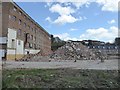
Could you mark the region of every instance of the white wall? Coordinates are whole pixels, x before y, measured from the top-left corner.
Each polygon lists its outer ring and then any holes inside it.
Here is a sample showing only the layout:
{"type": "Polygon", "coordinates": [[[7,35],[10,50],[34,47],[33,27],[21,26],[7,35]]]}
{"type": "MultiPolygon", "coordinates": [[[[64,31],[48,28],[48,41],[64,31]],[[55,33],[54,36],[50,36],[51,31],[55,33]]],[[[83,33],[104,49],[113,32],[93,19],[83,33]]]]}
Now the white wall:
{"type": "MultiPolygon", "coordinates": [[[[17,32],[15,30],[8,28],[8,42],[7,42],[7,46],[8,48],[12,48],[12,39],[14,39],[15,41],[16,42],[17,32]]],[[[16,45],[14,45],[15,47],[16,45]]],[[[16,44],[16,43],[15,43],[16,44]]]]}
{"type": "Polygon", "coordinates": [[[17,31],[13,29],[8,28],[8,39],[7,46],[8,48],[12,48],[13,47],[12,44],[12,39],[16,40],[14,41],[15,42],[14,45],[15,46],[14,49],[16,50],[11,49],[13,50],[9,49],[7,50],[7,54],[16,54],[14,53],[19,54],[24,54],[24,41],[17,39],[16,39],[17,37],[17,31]],[[18,44],[19,42],[20,40],[20,45],[18,44]]]}
{"type": "Polygon", "coordinates": [[[26,55],[28,50],[30,54],[35,54],[41,51],[39,50],[29,49],[25,49],[25,53],[26,55]]]}
{"type": "Polygon", "coordinates": [[[17,38],[17,46],[16,44],[17,48],[16,53],[19,54],[24,54],[24,42],[21,40],[18,40],[17,38]],[[18,44],[19,42],[20,41],[20,45],[18,44]]]}
{"type": "Polygon", "coordinates": [[[29,51],[30,54],[35,54],[38,53],[40,50],[34,50],[34,49],[26,49],[24,50],[24,41],[15,38],[17,38],[17,32],[13,29],[8,28],[8,42],[7,42],[7,46],[8,48],[12,48],[12,39],[14,39],[15,40],[15,49],[13,50],[13,49],[9,49],[7,50],[7,54],[15,54],[16,53],[16,54],[27,54],[27,51],[29,51]],[[19,42],[20,41],[20,45],[18,44],[19,42]],[[16,50],[15,50],[16,49],[16,50]]]}
{"type": "Polygon", "coordinates": [[[7,54],[15,54],[15,50],[13,50],[7,49],[7,54]]]}

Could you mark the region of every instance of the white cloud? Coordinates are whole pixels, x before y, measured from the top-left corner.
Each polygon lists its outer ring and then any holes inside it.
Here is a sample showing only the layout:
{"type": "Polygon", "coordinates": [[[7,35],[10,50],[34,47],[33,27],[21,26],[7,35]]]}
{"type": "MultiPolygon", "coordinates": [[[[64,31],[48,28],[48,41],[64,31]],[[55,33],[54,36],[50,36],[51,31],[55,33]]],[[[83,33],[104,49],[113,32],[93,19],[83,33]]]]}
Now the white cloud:
{"type": "Polygon", "coordinates": [[[102,10],[105,11],[110,11],[115,12],[113,11],[118,11],[118,3],[120,0],[113,0],[115,1],[111,0],[96,0],[96,4],[97,3],[101,5],[102,5],[102,10]]]}
{"type": "Polygon", "coordinates": [[[50,17],[47,17],[45,20],[51,23],[52,23],[52,21],[50,17]]]}
{"type": "Polygon", "coordinates": [[[79,29],[73,28],[71,28],[70,31],[77,31],[79,29]]]}
{"type": "Polygon", "coordinates": [[[53,21],[54,24],[60,24],[73,23],[81,19],[82,18],[77,18],[70,14],[75,13],[75,10],[68,6],[69,7],[64,7],[59,4],[56,4],[52,6],[49,10],[54,13],[58,13],[60,15],[57,17],[58,18],[53,21]]]}
{"type": "Polygon", "coordinates": [[[63,16],[59,16],[54,22],[54,23],[59,24],[60,24],[73,23],[79,20],[79,19],[76,18],[70,15],[61,15],[63,16]]]}
{"type": "Polygon", "coordinates": [[[47,2],[45,6],[46,7],[51,7],[52,3],[53,2],[47,2]]]}
{"type": "Polygon", "coordinates": [[[61,39],[65,41],[70,40],[78,41],[77,40],[79,39],[75,38],[69,37],[71,36],[67,33],[61,33],[63,34],[58,34],[53,36],[58,37],[61,39]]]}
{"type": "MultiPolygon", "coordinates": [[[[101,5],[103,11],[117,11],[118,9],[118,1],[120,0],[114,0],[114,3],[113,0],[74,0],[76,1],[68,0],[64,1],[66,0],[59,1],[61,0],[57,0],[56,2],[58,2],[65,3],[63,7],[61,4],[52,4],[52,5],[51,7],[49,3],[48,2],[48,6],[50,6],[49,10],[53,13],[58,13],[59,15],[56,19],[52,21],[50,18],[48,21],[53,23],[56,24],[60,24],[73,23],[77,21],[80,21],[84,19],[88,19],[85,17],[81,17],[81,16],[78,18],[74,16],[73,17],[73,13],[77,13],[76,10],[71,7],[70,8],[71,4],[72,4],[78,9],[84,5],[88,5],[93,2],[95,2],[100,5],[101,5]],[[71,1],[71,3],[70,5],[70,2],[67,1],[71,1]]],[[[113,22],[114,24],[114,21],[113,22]]]]}
{"type": "Polygon", "coordinates": [[[84,5],[87,7],[89,7],[89,5],[93,2],[97,3],[97,4],[101,5],[101,10],[104,11],[112,11],[113,12],[118,11],[118,3],[120,0],[61,0],[63,1],[59,0],[55,0],[58,2],[64,3],[67,2],[71,2],[75,7],[76,5],[77,10],[78,9],[84,5]]]}
{"type": "MultiPolygon", "coordinates": [[[[99,5],[102,5],[102,9],[103,11],[113,11],[114,12],[114,11],[118,11],[118,1],[120,1],[120,0],[24,0],[24,2],[50,2],[51,3],[52,2],[53,3],[53,2],[61,2],[61,3],[67,3],[68,2],[70,3],[70,2],[73,3],[77,8],[80,8],[82,6],[85,5],[86,7],[88,7],[90,3],[95,2],[98,3],[99,5]],[[76,3],[75,3],[76,2],[76,3]]],[[[23,1],[23,0],[13,0],[17,2],[20,2],[23,1]]],[[[8,0],[5,0],[5,1],[8,1],[8,0]]],[[[4,0],[3,0],[4,1],[4,0]]]]}
{"type": "Polygon", "coordinates": [[[110,41],[114,41],[115,37],[119,36],[118,35],[118,28],[114,26],[113,26],[108,29],[102,28],[94,29],[90,29],[86,30],[86,32],[84,34],[80,35],[80,40],[85,39],[89,39],[102,40],[107,42],[110,41]]]}
{"type": "Polygon", "coordinates": [[[77,10],[78,9],[84,5],[87,7],[89,7],[87,6],[91,3],[88,3],[92,0],[75,0],[75,2],[71,3],[76,6],[77,10]]]}
{"type": "Polygon", "coordinates": [[[61,5],[57,4],[55,5],[54,5],[49,9],[51,12],[55,12],[60,14],[61,15],[70,15],[70,14],[75,12],[75,10],[70,7],[62,7],[61,5]]]}
{"type": "Polygon", "coordinates": [[[61,34],[57,34],[53,36],[58,37],[63,40],[64,40],[70,36],[68,33],[63,33],[61,34]]]}
{"type": "MultiPolygon", "coordinates": [[[[78,9],[84,5],[87,7],[88,7],[90,3],[94,2],[102,6],[101,10],[104,11],[110,11],[115,12],[113,11],[118,11],[118,3],[120,0],[77,0],[79,2],[74,3],[73,1],[73,5],[75,5],[78,9]]],[[[75,1],[76,1],[76,0],[75,0],[75,1]]]]}
{"type": "Polygon", "coordinates": [[[110,24],[112,24],[116,22],[114,19],[110,21],[107,22],[110,24]]]}
{"type": "Polygon", "coordinates": [[[73,38],[69,35],[71,34],[65,33],[55,35],[53,36],[58,37],[63,40],[67,41],[68,40],[72,40],[76,41],[79,40],[77,41],[86,40],[92,39],[90,40],[96,40],[108,42],[114,42],[114,40],[117,36],[118,38],[118,28],[114,26],[110,27],[109,29],[101,28],[95,29],[91,29],[85,30],[87,31],[83,34],[81,34],[79,38],[73,38]]]}

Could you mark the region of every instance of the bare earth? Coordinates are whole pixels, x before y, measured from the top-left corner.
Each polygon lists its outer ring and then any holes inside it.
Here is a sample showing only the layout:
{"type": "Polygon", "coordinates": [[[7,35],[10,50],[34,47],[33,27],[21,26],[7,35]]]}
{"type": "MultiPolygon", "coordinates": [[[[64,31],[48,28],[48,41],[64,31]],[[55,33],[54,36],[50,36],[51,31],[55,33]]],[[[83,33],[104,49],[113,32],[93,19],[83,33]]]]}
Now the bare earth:
{"type": "Polygon", "coordinates": [[[6,64],[3,62],[4,66],[3,64],[3,68],[9,69],[16,68],[29,68],[44,69],[52,69],[61,68],[65,68],[80,69],[87,69],[102,70],[118,70],[118,60],[105,60],[105,62],[101,63],[100,60],[80,60],[78,61],[77,59],[77,62],[75,62],[72,60],[66,60],[56,61],[52,60],[51,62],[19,62],[11,61],[7,61],[6,64]]]}

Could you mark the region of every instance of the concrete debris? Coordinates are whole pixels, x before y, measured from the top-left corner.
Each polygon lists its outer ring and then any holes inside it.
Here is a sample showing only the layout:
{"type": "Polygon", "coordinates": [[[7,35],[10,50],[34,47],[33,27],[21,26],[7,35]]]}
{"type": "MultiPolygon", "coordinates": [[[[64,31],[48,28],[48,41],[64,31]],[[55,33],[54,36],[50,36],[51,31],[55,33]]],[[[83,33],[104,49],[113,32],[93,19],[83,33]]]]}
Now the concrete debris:
{"type": "Polygon", "coordinates": [[[54,52],[51,54],[47,56],[44,56],[40,53],[42,52],[40,52],[36,54],[29,54],[23,57],[22,59],[18,60],[19,61],[46,61],[50,62],[52,60],[75,60],[76,63],[76,60],[95,60],[99,59],[103,60],[106,59],[107,54],[106,56],[106,54],[101,52],[100,50],[96,50],[90,49],[82,44],[83,43],[77,42],[67,42],[65,45],[59,48],[54,52]]]}
{"type": "Polygon", "coordinates": [[[92,60],[101,59],[105,59],[106,57],[105,58],[106,55],[101,53],[100,51],[96,50],[92,51],[94,50],[90,50],[90,49],[79,42],[69,42],[67,43],[63,46],[59,48],[57,48],[59,49],[55,51],[50,57],[50,58],[58,60],[92,60]]]}
{"type": "Polygon", "coordinates": [[[22,58],[18,60],[15,61],[32,61],[30,62],[35,61],[40,61],[45,62],[43,61],[48,62],[49,61],[50,62],[49,54],[47,57],[45,54],[44,54],[40,52],[36,54],[28,54],[26,55],[22,58]]]}

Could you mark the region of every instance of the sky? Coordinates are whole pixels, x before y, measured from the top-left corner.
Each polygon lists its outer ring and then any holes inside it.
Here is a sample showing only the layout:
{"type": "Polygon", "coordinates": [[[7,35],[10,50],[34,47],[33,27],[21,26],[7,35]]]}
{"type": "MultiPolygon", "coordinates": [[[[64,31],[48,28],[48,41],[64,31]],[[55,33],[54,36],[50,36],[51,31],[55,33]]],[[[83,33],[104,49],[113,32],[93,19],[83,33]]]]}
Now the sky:
{"type": "Polygon", "coordinates": [[[20,2],[16,0],[14,0],[21,8],[39,24],[49,33],[54,35],[54,36],[58,37],[63,40],[67,41],[68,40],[79,40],[77,41],[84,40],[90,40],[88,39],[94,40],[98,40],[108,42],[114,42],[114,40],[117,36],[118,38],[118,1],[120,0],[47,0],[43,2],[43,1],[38,0],[30,1],[29,0],[26,2],[20,2]]]}

